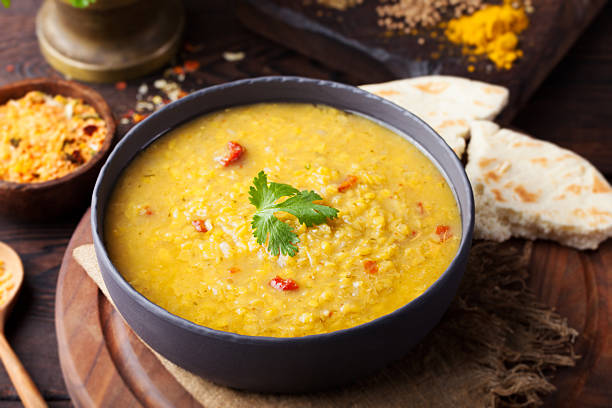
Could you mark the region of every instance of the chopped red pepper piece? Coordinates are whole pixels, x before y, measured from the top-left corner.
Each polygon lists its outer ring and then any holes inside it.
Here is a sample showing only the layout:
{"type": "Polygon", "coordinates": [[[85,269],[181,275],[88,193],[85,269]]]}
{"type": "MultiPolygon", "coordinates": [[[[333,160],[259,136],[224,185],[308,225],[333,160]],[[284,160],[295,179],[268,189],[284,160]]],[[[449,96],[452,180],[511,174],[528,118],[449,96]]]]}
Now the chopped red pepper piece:
{"type": "Polygon", "coordinates": [[[275,289],[282,291],[287,291],[296,290],[299,288],[298,283],[291,279],[284,279],[278,276],[274,277],[271,281],[270,279],[269,285],[275,289]]]}
{"type": "Polygon", "coordinates": [[[226,155],[220,158],[219,161],[223,166],[227,166],[233,163],[241,158],[245,151],[245,148],[236,142],[230,141],[227,146],[229,151],[226,155]]]}
{"type": "Polygon", "coordinates": [[[358,179],[356,176],[352,175],[348,175],[346,179],[338,186],[338,192],[343,193],[347,190],[352,187],[357,183],[358,179]]]}
{"type": "Polygon", "coordinates": [[[378,266],[376,261],[368,260],[367,260],[363,262],[363,265],[366,272],[370,274],[376,274],[378,271],[378,266]]]}
{"type": "Polygon", "coordinates": [[[203,220],[193,220],[192,223],[196,231],[201,232],[207,232],[208,230],[208,229],[205,224],[205,221],[203,220]]]}
{"type": "Polygon", "coordinates": [[[138,123],[145,119],[148,115],[149,114],[143,114],[135,113],[132,115],[132,119],[134,123],[138,123]]]}
{"type": "Polygon", "coordinates": [[[84,133],[90,136],[98,130],[98,126],[94,125],[88,125],[83,128],[84,133]]]}
{"type": "Polygon", "coordinates": [[[443,242],[453,236],[450,232],[450,227],[446,225],[438,225],[436,228],[436,234],[440,236],[440,241],[443,242]]]}
{"type": "Polygon", "coordinates": [[[184,62],[184,67],[187,72],[191,72],[195,71],[200,67],[200,63],[198,61],[194,60],[188,60],[184,62]]]}

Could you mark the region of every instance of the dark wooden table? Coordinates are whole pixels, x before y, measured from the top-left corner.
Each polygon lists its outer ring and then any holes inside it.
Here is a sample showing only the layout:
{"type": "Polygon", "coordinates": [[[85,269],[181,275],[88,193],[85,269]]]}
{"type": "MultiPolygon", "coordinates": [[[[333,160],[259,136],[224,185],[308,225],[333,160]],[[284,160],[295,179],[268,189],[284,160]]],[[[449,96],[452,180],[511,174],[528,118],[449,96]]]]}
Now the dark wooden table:
{"type": "MultiPolygon", "coordinates": [[[[513,126],[577,152],[593,162],[610,181],[612,177],[612,44],[612,4],[610,2],[514,120],[513,126]]],[[[80,213],[63,220],[50,220],[46,223],[26,223],[0,218],[0,240],[12,245],[23,258],[26,274],[23,291],[7,324],[7,337],[50,405],[58,407],[72,406],[59,367],[54,324],[54,296],[58,269],[68,241],[80,217],[80,213]]],[[[228,2],[223,0],[185,1],[188,9],[187,42],[203,46],[193,57],[203,64],[194,76],[200,87],[252,76],[282,74],[299,75],[336,80],[353,84],[370,82],[358,72],[337,72],[249,32],[238,23],[228,2]],[[243,50],[247,57],[239,62],[227,62],[222,57],[222,52],[243,50]]],[[[33,0],[14,0],[10,10],[0,9],[0,85],[30,77],[57,76],[40,55],[34,32],[34,16],[40,2],[33,0]]],[[[94,85],[107,100],[118,118],[134,106],[137,86],[143,81],[129,81],[127,90],[119,91],[112,85],[94,85]]],[[[22,405],[4,370],[0,370],[0,405],[9,407],[22,405]]],[[[124,134],[128,126],[119,126],[119,135],[124,134]]]]}

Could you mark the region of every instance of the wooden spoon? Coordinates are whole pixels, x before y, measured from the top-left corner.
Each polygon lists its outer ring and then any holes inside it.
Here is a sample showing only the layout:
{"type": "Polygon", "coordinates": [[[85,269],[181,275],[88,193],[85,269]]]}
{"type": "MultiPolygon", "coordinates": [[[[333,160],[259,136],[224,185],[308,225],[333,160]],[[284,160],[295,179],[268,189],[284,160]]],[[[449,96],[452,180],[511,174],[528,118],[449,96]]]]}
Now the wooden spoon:
{"type": "Polygon", "coordinates": [[[10,247],[0,241],[0,261],[2,264],[0,267],[0,357],[13,384],[23,403],[26,408],[48,407],[46,403],[32,380],[7,341],[4,332],[4,327],[6,319],[12,307],[23,282],[24,272],[21,261],[17,253],[10,247]]]}

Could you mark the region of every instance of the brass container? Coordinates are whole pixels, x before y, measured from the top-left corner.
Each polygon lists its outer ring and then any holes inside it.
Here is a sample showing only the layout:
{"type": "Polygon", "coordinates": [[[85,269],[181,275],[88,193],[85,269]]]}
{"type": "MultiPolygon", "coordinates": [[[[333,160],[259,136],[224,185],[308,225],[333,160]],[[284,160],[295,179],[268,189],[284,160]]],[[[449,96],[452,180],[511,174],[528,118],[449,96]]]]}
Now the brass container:
{"type": "Polygon", "coordinates": [[[90,6],[83,8],[73,7],[68,0],[45,0],[37,15],[36,24],[36,31],[41,51],[48,62],[56,69],[68,77],[90,82],[113,82],[141,76],[160,68],[172,58],[178,49],[185,24],[185,16],[181,0],[98,0],[90,6]]]}

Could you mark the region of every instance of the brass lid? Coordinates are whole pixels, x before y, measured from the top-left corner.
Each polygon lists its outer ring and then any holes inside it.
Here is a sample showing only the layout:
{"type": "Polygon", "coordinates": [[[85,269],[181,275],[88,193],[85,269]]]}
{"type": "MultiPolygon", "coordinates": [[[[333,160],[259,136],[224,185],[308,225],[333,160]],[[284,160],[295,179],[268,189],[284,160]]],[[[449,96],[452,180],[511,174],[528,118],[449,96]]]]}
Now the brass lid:
{"type": "MultiPolygon", "coordinates": [[[[160,68],[170,60],[178,50],[185,23],[184,9],[181,2],[158,0],[137,0],[117,2],[107,5],[103,11],[93,8],[76,8],[60,0],[46,0],[38,12],[36,22],[36,31],[41,51],[50,65],[68,77],[90,82],[113,82],[141,76],[160,68]]],[[[111,2],[114,0],[97,0],[98,3],[111,2]]]]}

